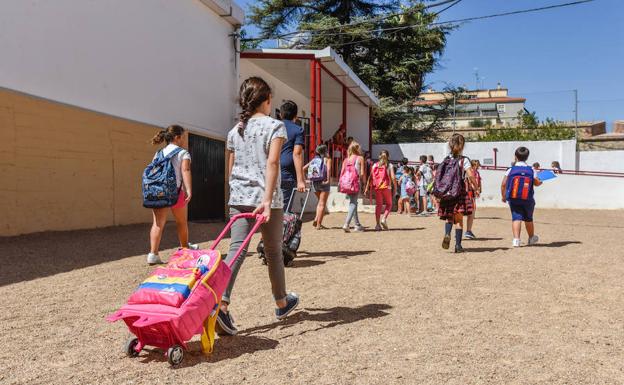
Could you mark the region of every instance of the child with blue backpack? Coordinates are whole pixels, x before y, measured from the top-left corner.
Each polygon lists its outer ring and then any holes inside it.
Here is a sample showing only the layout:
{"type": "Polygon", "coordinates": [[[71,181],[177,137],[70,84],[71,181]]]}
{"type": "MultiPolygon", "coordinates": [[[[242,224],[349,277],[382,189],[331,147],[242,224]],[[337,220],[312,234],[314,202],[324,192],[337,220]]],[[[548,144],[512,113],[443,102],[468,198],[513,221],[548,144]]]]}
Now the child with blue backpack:
{"type": "Polygon", "coordinates": [[[188,243],[187,205],[191,199],[191,157],[188,151],[184,149],[184,128],[178,125],[172,125],[167,128],[158,132],[152,140],[152,144],[157,145],[165,142],[166,146],[157,152],[152,161],[145,170],[143,176],[143,206],[152,209],[153,215],[153,222],[150,232],[150,251],[147,256],[147,263],[151,265],[163,263],[158,254],[160,244],[169,209],[175,218],[180,247],[197,249],[197,245],[188,243]]]}
{"type": "Polygon", "coordinates": [[[515,152],[515,161],[513,166],[507,170],[503,179],[501,186],[501,195],[503,203],[508,203],[512,214],[512,228],[513,236],[512,247],[520,247],[521,243],[521,227],[523,221],[529,237],[528,241],[528,245],[534,245],[539,241],[539,237],[535,233],[533,218],[535,204],[534,195],[534,186],[540,186],[542,183],[534,172],[533,168],[526,163],[530,153],[529,149],[525,147],[518,147],[515,152]]]}

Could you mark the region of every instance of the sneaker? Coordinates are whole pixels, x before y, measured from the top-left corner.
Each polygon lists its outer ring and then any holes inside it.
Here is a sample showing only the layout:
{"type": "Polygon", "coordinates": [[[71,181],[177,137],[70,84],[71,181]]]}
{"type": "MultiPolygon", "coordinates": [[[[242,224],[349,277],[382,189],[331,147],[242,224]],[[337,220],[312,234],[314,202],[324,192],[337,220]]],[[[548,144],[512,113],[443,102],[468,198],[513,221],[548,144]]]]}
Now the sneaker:
{"type": "Polygon", "coordinates": [[[528,245],[534,245],[538,243],[539,241],[539,237],[537,235],[533,235],[535,236],[530,237],[528,241],[528,245]]]}
{"type": "Polygon", "coordinates": [[[455,245],[455,253],[464,253],[465,251],[461,245],[455,245]]]}
{"type": "Polygon", "coordinates": [[[160,259],[159,255],[153,253],[149,253],[147,257],[147,263],[150,265],[161,264],[165,263],[160,259]]]}
{"type": "Polygon", "coordinates": [[[520,247],[521,245],[521,240],[519,239],[513,239],[512,244],[513,247],[520,247]]]}
{"type": "Polygon", "coordinates": [[[378,224],[377,226],[376,224],[375,231],[382,231],[382,227],[378,224]]]}
{"type": "Polygon", "coordinates": [[[286,298],[287,304],[284,308],[279,308],[275,309],[275,313],[277,320],[281,320],[285,318],[298,306],[299,302],[299,296],[295,293],[289,293],[286,298]]]}
{"type": "Polygon", "coordinates": [[[353,231],[356,232],[364,232],[364,227],[360,225],[356,225],[353,231]]]}
{"type": "Polygon", "coordinates": [[[450,234],[445,234],[444,239],[443,237],[442,248],[445,249],[449,249],[450,246],[451,236],[450,234]]]}
{"type": "Polygon", "coordinates": [[[314,228],[315,227],[316,229],[317,225],[317,221],[315,219],[312,224],[314,228]]]}
{"type": "Polygon", "coordinates": [[[216,327],[217,334],[221,336],[226,335],[234,336],[238,333],[238,329],[235,327],[233,318],[230,311],[227,312],[219,311],[217,318],[217,329],[216,327]]]}
{"type": "Polygon", "coordinates": [[[476,236],[471,231],[467,231],[464,235],[465,238],[468,239],[472,240],[476,239],[476,236]]]}
{"type": "Polygon", "coordinates": [[[382,219],[381,219],[380,223],[384,230],[388,230],[387,220],[384,218],[382,219]]]}
{"type": "Polygon", "coordinates": [[[350,232],[350,228],[349,226],[345,224],[342,228],[345,233],[349,233],[350,232]]]}
{"type": "Polygon", "coordinates": [[[198,244],[194,244],[189,242],[188,245],[188,249],[194,250],[198,250],[199,249],[199,245],[198,244]]]}

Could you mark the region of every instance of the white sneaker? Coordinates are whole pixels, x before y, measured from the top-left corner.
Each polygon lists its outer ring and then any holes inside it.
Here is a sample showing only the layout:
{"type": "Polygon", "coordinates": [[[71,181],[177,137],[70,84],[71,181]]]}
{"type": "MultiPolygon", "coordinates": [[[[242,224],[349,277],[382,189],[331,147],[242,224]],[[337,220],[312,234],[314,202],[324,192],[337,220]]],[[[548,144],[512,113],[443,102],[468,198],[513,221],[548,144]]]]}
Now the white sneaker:
{"type": "Polygon", "coordinates": [[[345,233],[349,233],[350,232],[350,228],[349,226],[345,224],[342,228],[345,233]]]}
{"type": "Polygon", "coordinates": [[[384,230],[388,230],[388,227],[387,222],[385,218],[382,218],[380,222],[380,223],[384,230]]]}
{"type": "Polygon", "coordinates": [[[360,225],[361,226],[358,226],[356,225],[353,231],[356,232],[364,232],[364,227],[360,225]]]}
{"type": "Polygon", "coordinates": [[[149,253],[147,257],[147,263],[150,265],[161,264],[165,263],[160,259],[159,255],[153,253],[149,253]]]}
{"type": "Polygon", "coordinates": [[[188,248],[192,250],[197,250],[199,249],[199,245],[198,244],[194,244],[189,242],[188,244],[188,248]]]}
{"type": "Polygon", "coordinates": [[[528,241],[528,245],[534,245],[538,243],[539,241],[539,237],[537,235],[533,235],[535,236],[530,237],[528,241]]]}
{"type": "Polygon", "coordinates": [[[512,244],[513,247],[520,247],[521,245],[521,240],[519,239],[513,239],[512,244]]]}

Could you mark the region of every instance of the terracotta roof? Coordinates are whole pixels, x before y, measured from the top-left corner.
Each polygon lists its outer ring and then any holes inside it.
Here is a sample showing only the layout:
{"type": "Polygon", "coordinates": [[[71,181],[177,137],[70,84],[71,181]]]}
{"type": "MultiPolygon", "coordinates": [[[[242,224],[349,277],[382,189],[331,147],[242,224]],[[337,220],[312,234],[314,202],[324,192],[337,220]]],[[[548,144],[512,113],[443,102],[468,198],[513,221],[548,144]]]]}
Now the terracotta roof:
{"type": "MultiPolygon", "coordinates": [[[[456,104],[467,104],[490,103],[523,103],[527,100],[525,98],[505,97],[493,97],[491,98],[485,98],[463,99],[458,99],[456,104]]],[[[414,105],[421,106],[427,106],[441,104],[445,101],[443,100],[418,100],[414,102],[414,105]]]]}

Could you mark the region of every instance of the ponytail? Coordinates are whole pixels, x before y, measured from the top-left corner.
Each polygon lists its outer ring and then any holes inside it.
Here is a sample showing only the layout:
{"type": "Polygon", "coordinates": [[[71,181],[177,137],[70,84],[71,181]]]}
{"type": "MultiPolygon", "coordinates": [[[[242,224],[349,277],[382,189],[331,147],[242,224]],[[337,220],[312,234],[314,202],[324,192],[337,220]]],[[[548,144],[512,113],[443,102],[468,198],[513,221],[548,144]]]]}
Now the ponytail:
{"type": "Polygon", "coordinates": [[[389,160],[388,159],[388,153],[386,150],[382,150],[379,155],[379,160],[377,161],[385,167],[388,167],[389,160]]]}
{"type": "Polygon", "coordinates": [[[238,133],[242,138],[244,135],[244,131],[249,120],[257,111],[261,104],[270,98],[271,94],[271,88],[261,77],[250,77],[241,84],[239,92],[239,104],[241,108],[241,112],[239,116],[240,123],[238,127],[238,133]]]}
{"type": "Polygon", "coordinates": [[[165,142],[168,144],[172,142],[176,137],[183,135],[185,130],[182,126],[178,125],[172,125],[158,132],[152,139],[152,144],[155,145],[165,142]]]}

